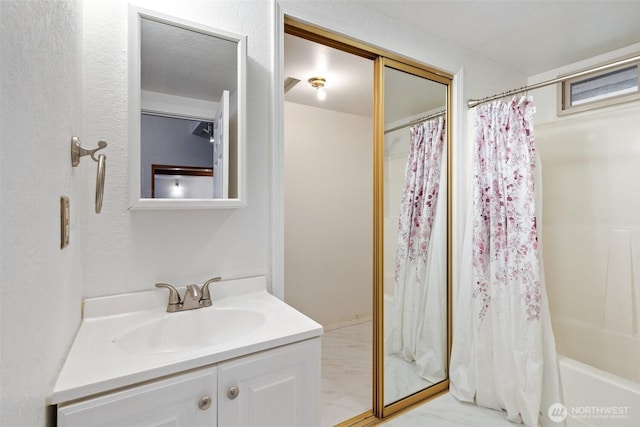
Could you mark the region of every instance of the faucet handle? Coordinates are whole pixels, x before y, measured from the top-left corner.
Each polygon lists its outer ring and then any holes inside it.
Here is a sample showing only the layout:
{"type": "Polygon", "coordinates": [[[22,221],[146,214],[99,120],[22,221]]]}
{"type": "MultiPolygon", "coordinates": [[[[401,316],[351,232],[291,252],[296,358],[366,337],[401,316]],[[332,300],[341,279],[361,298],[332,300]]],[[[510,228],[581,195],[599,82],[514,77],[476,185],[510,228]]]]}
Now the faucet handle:
{"type": "Polygon", "coordinates": [[[158,288],[167,288],[169,291],[169,296],[168,305],[177,305],[181,304],[181,301],[179,293],[178,293],[177,289],[170,285],[165,283],[157,283],[154,285],[158,288]]]}
{"type": "Polygon", "coordinates": [[[204,301],[209,300],[209,302],[211,298],[210,296],[209,285],[214,282],[217,282],[221,280],[221,277],[216,277],[211,279],[210,279],[203,284],[201,290],[201,301],[204,301]]]}

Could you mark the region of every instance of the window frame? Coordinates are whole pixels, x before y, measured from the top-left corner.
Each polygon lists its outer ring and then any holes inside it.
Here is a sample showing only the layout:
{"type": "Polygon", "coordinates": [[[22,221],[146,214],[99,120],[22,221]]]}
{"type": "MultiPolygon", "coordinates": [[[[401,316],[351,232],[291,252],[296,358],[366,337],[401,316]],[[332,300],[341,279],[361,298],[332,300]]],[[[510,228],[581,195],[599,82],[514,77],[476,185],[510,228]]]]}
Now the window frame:
{"type": "MultiPolygon", "coordinates": [[[[562,116],[604,107],[615,105],[640,99],[640,60],[605,70],[587,74],[582,76],[566,80],[559,83],[557,91],[558,96],[557,115],[562,116]],[[634,92],[616,95],[592,101],[587,101],[578,105],[571,105],[571,88],[572,84],[581,82],[602,76],[634,66],[636,67],[638,86],[634,92]]],[[[619,60],[624,60],[624,57],[619,60]]]]}

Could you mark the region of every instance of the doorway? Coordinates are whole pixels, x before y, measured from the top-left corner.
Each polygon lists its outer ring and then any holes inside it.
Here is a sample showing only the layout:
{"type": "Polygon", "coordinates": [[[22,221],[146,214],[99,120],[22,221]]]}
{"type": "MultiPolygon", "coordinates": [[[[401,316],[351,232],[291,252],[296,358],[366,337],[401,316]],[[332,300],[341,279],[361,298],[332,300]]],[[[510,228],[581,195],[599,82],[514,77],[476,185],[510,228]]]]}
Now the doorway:
{"type": "Polygon", "coordinates": [[[322,325],[325,331],[322,342],[322,426],[333,426],[371,409],[372,393],[372,250],[373,140],[373,61],[286,33],[284,40],[284,69],[287,82],[284,111],[285,261],[284,271],[286,283],[285,301],[322,325]],[[323,87],[317,88],[311,84],[322,78],[323,87]],[[318,90],[324,90],[324,98],[320,100],[318,90]]]}

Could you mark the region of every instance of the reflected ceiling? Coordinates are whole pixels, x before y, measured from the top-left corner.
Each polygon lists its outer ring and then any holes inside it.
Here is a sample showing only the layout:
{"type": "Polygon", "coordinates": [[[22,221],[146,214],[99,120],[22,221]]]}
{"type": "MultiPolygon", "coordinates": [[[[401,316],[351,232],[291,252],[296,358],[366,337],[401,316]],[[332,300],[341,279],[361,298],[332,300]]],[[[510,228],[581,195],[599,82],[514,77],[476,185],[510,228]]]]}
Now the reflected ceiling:
{"type": "MultiPolygon", "coordinates": [[[[373,61],[297,37],[285,34],[284,45],[285,49],[284,62],[285,77],[292,77],[301,81],[285,94],[286,101],[347,113],[369,117],[373,117],[373,61]],[[317,76],[324,77],[327,81],[325,88],[327,96],[322,102],[316,98],[316,90],[308,83],[308,79],[317,76]]],[[[443,106],[441,90],[433,89],[438,93],[428,93],[425,85],[420,83],[420,79],[404,79],[393,73],[387,80],[387,91],[405,94],[405,102],[385,106],[385,121],[389,123],[422,112],[443,106]]]]}
{"type": "Polygon", "coordinates": [[[215,37],[147,19],[141,19],[141,74],[142,90],[216,102],[220,99],[223,90],[233,91],[237,86],[237,43],[215,37]],[[198,64],[197,68],[191,65],[198,64]]]}
{"type": "Polygon", "coordinates": [[[284,72],[285,78],[292,77],[301,81],[285,94],[286,101],[347,113],[373,117],[373,61],[291,35],[285,33],[284,44],[284,72]],[[316,90],[307,82],[310,77],[322,77],[326,79],[325,89],[327,96],[325,100],[319,101],[316,96],[316,90]]]}

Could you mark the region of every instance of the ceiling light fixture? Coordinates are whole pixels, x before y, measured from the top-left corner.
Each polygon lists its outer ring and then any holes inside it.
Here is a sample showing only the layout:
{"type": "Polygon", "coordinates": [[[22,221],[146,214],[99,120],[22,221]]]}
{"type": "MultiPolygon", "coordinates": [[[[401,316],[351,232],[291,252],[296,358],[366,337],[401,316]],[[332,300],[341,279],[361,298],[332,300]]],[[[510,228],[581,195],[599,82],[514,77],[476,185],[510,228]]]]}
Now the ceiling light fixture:
{"type": "Polygon", "coordinates": [[[326,97],[326,93],[324,89],[325,84],[327,80],[321,77],[313,77],[308,80],[312,87],[316,88],[317,92],[317,98],[320,100],[324,100],[326,97]]]}
{"type": "Polygon", "coordinates": [[[172,198],[181,198],[183,194],[183,187],[180,183],[178,178],[176,178],[174,184],[171,188],[171,189],[170,193],[172,198]]]}

